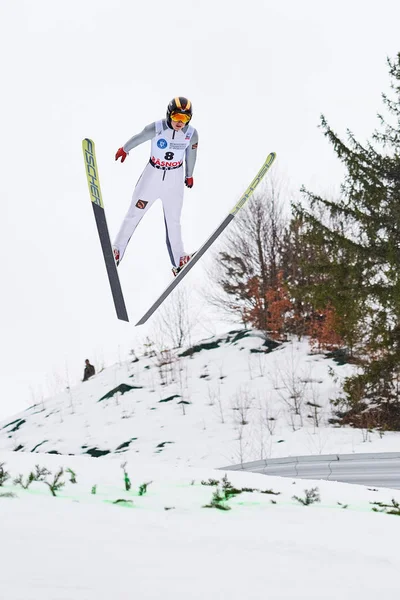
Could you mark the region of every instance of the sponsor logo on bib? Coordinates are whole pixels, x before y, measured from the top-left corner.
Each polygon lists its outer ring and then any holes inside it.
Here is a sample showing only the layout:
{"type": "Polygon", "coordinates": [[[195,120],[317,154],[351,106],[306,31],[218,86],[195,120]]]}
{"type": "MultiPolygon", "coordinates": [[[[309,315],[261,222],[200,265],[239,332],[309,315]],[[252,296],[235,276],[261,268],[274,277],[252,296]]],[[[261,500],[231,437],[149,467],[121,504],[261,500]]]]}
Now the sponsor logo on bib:
{"type": "Polygon", "coordinates": [[[167,141],[163,138],[162,138],[157,141],[157,146],[161,149],[165,149],[168,145],[167,141]]]}
{"type": "Polygon", "coordinates": [[[185,150],[187,146],[187,144],[185,143],[170,142],[170,146],[169,146],[171,150],[185,150]]]}

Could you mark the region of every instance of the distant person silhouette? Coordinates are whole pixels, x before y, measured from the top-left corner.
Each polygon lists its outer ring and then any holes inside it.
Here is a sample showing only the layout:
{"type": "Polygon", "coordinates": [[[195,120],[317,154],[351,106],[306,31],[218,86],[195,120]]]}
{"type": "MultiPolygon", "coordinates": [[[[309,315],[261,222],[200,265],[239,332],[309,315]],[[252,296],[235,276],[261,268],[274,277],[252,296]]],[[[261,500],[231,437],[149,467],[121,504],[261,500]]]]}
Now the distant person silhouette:
{"type": "Polygon", "coordinates": [[[90,364],[89,359],[86,359],[85,362],[84,376],[82,382],[86,381],[91,377],[95,375],[95,368],[94,366],[90,364]]]}

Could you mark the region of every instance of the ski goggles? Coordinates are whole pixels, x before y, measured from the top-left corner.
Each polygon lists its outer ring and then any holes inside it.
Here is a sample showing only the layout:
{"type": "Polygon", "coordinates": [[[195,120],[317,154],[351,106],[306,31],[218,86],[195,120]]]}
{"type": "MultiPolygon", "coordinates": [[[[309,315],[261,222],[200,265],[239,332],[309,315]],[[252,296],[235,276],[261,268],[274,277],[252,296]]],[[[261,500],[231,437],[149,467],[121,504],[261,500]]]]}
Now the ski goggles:
{"type": "Polygon", "coordinates": [[[191,120],[191,116],[187,114],[176,112],[171,114],[171,120],[177,122],[181,121],[182,122],[186,124],[191,120]]]}

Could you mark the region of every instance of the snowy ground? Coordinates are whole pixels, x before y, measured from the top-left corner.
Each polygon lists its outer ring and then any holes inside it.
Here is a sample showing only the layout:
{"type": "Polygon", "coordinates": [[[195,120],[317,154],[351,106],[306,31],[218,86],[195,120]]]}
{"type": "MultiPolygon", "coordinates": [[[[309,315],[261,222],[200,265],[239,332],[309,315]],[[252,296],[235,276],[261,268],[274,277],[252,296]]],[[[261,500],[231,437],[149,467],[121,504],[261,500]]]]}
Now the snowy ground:
{"type": "Polygon", "coordinates": [[[355,369],[349,365],[340,365],[325,356],[311,353],[307,340],[285,343],[269,352],[258,332],[240,331],[207,340],[193,349],[191,356],[183,356],[185,348],[164,354],[152,347],[152,356],[139,356],[109,367],[87,382],[78,384],[48,399],[42,399],[29,409],[0,423],[0,450],[17,450],[21,452],[104,455],[110,453],[125,454],[135,466],[152,461],[172,465],[217,467],[270,457],[338,453],[400,451],[400,435],[332,427],[327,420],[333,415],[329,400],[338,396],[341,380],[355,369]],[[298,399],[297,415],[293,399],[298,399]],[[315,410],[309,403],[321,407],[315,410]]]}
{"type": "Polygon", "coordinates": [[[2,452],[1,460],[12,477],[0,487],[1,536],[0,541],[0,599],[9,600],[129,600],[137,597],[156,600],[218,599],[243,600],[303,598],[321,600],[375,600],[378,595],[386,600],[397,600],[400,594],[398,541],[400,534],[400,518],[372,511],[374,501],[392,505],[392,498],[400,500],[399,491],[380,490],[329,482],[309,482],[237,472],[227,472],[229,481],[236,489],[251,488],[222,503],[231,510],[204,508],[211,500],[216,487],[209,478],[221,481],[225,474],[216,470],[169,467],[153,464],[132,469],[129,461],[125,468],[133,487],[126,492],[120,457],[114,456],[100,459],[2,452]],[[71,474],[65,471],[61,478],[65,485],[54,498],[45,482],[33,482],[27,490],[13,483],[16,476],[23,473],[23,483],[36,464],[51,471],[46,479],[51,483],[60,466],[75,473],[77,483],[70,483],[71,474]],[[292,497],[306,498],[305,490],[317,486],[321,501],[305,506],[292,497]],[[137,491],[143,483],[149,483],[142,497],[137,491]],[[96,494],[91,493],[96,484],[96,494]]]}
{"type": "Polygon", "coordinates": [[[399,435],[374,433],[332,427],[329,399],[337,396],[341,379],[354,368],[311,353],[307,342],[286,343],[267,353],[263,339],[255,332],[234,332],[192,348],[191,356],[183,356],[185,350],[134,357],[102,371],[92,379],[38,403],[0,424],[0,505],[0,600],[129,600],[136,598],[172,600],[203,599],[255,600],[262,599],[375,600],[378,594],[386,600],[398,599],[400,592],[399,578],[400,496],[399,490],[377,489],[331,482],[298,480],[214,469],[224,465],[266,457],[318,453],[399,450],[399,435]],[[55,475],[60,471],[61,489],[54,489],[55,475]],[[29,474],[38,471],[40,478],[29,483],[29,474]],[[292,403],[293,395],[298,399],[297,413],[292,403]],[[316,414],[307,403],[319,404],[316,414]],[[305,506],[307,497],[317,500],[305,506]]]}

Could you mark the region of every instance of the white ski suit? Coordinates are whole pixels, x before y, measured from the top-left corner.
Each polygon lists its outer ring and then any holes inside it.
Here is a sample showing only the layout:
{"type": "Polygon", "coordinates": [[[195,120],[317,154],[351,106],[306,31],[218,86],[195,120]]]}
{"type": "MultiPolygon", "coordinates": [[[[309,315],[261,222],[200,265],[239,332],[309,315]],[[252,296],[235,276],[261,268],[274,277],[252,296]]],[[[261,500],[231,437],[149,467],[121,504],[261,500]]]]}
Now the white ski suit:
{"type": "Polygon", "coordinates": [[[165,119],[148,125],[141,133],[131,138],[123,147],[124,151],[128,153],[133,148],[146,141],[151,140],[151,157],[138,181],[133,193],[131,204],[115,239],[113,246],[119,250],[121,260],[131,237],[143,216],[157,199],[161,199],[163,206],[167,246],[171,262],[174,267],[179,266],[180,259],[185,253],[182,240],[180,220],[182,208],[184,188],[183,163],[185,158],[185,177],[192,177],[197,153],[198,135],[196,130],[188,124],[178,132],[169,127],[165,119]]]}

